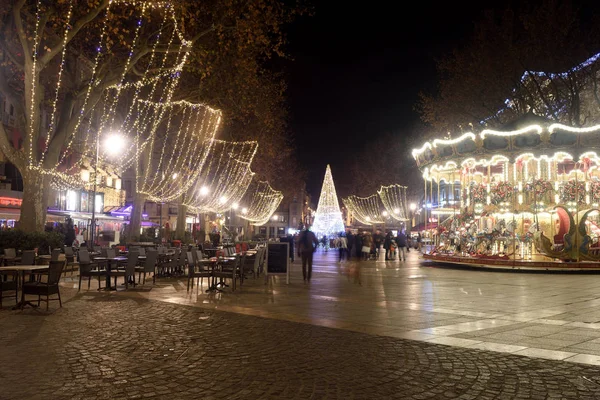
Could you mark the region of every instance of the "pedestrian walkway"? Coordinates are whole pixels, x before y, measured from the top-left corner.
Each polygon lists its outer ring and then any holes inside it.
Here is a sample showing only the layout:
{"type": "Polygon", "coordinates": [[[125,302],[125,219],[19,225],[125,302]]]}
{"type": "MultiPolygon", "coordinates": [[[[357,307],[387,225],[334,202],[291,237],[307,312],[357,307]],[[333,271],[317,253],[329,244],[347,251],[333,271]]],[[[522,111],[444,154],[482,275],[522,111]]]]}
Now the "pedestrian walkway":
{"type": "Polygon", "coordinates": [[[83,293],[66,301],[63,308],[48,314],[32,310],[8,314],[0,320],[0,398],[4,400],[57,399],[65,400],[136,399],[393,399],[600,399],[600,370],[594,366],[539,359],[368,334],[280,320],[230,313],[106,293],[83,293]]]}
{"type": "MultiPolygon", "coordinates": [[[[194,291],[186,292],[186,278],[159,279],[155,286],[148,284],[132,290],[109,293],[107,299],[126,297],[138,300],[148,299],[289,321],[305,323],[371,334],[537,357],[600,365],[600,276],[592,274],[552,274],[471,270],[433,267],[420,259],[418,251],[411,251],[406,262],[355,261],[337,262],[337,251],[320,251],[315,256],[314,274],[311,284],[303,284],[300,264],[296,261],[292,267],[291,283],[286,285],[283,276],[247,280],[237,292],[207,293],[195,287],[194,291]],[[360,285],[357,275],[360,271],[360,285]]],[[[77,279],[68,279],[62,283],[68,297],[77,286],[77,279]]],[[[96,290],[82,290],[82,295],[97,296],[96,290]]],[[[0,311],[0,319],[7,315],[10,311],[0,311]]]]}
{"type": "MultiPolygon", "coordinates": [[[[320,251],[315,256],[314,274],[311,284],[303,284],[300,263],[293,263],[291,284],[286,285],[283,276],[272,276],[266,284],[263,278],[247,280],[238,291],[206,294],[201,290],[186,292],[186,278],[160,279],[150,291],[150,285],[126,292],[111,293],[111,296],[125,296],[137,299],[150,299],[195,306],[212,310],[220,310],[386,336],[537,357],[600,365],[600,276],[587,274],[544,274],[540,273],[487,271],[433,267],[421,260],[418,251],[408,252],[408,261],[350,261],[338,263],[336,250],[320,251]],[[360,271],[360,286],[355,277],[360,271]]],[[[75,287],[75,283],[66,281],[66,285],[75,287]]]]}

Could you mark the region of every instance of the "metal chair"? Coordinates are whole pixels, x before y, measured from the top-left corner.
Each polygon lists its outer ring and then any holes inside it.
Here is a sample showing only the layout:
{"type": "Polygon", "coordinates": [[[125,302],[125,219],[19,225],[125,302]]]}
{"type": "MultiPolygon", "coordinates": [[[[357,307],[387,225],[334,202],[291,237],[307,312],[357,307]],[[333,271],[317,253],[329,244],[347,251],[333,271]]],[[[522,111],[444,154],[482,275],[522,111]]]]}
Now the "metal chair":
{"type": "Polygon", "coordinates": [[[50,261],[48,272],[48,277],[47,282],[28,282],[24,284],[22,289],[24,295],[38,295],[38,306],[40,305],[40,301],[46,301],[46,311],[48,311],[49,305],[49,301],[53,301],[58,300],[61,308],[62,305],[59,288],[60,277],[66,261],[50,261]],[[50,299],[50,295],[58,295],[58,299],[50,299]],[[45,300],[41,299],[43,295],[47,296],[45,300]]]}

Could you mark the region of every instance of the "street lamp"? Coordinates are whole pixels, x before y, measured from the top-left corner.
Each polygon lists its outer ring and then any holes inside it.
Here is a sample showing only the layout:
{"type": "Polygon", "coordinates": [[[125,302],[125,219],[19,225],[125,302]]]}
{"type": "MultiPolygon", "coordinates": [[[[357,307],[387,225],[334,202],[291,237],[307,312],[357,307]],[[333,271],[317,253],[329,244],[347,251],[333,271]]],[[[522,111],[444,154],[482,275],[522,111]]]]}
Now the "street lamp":
{"type": "MultiPolygon", "coordinates": [[[[98,179],[97,178],[97,174],[99,161],[100,145],[100,137],[99,132],[96,135],[96,149],[94,169],[94,177],[92,199],[92,215],[90,227],[90,242],[93,250],[96,223],[95,219],[96,209],[96,196],[98,179]]],[[[113,156],[119,153],[125,145],[125,139],[120,133],[110,133],[104,141],[105,151],[108,155],[113,156]]]]}

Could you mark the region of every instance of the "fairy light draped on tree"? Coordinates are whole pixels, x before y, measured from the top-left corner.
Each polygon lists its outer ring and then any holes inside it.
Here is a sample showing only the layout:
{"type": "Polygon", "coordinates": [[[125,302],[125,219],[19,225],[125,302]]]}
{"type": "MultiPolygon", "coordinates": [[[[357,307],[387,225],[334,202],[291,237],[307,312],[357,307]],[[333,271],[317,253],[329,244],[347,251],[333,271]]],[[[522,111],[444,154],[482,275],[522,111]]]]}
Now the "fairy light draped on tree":
{"type": "Polygon", "coordinates": [[[320,196],[312,228],[313,231],[320,234],[333,235],[346,231],[343,222],[336,191],[332,176],[330,165],[327,165],[320,196]]]}
{"type": "Polygon", "coordinates": [[[369,225],[385,222],[380,212],[382,208],[379,196],[375,194],[365,198],[352,195],[342,200],[347,209],[351,212],[353,217],[362,223],[369,225]]]}
{"type": "Polygon", "coordinates": [[[214,212],[219,213],[228,210],[235,204],[239,204],[250,184],[254,175],[250,168],[251,163],[256,153],[258,146],[257,141],[232,142],[217,140],[206,141],[205,146],[210,146],[210,153],[195,183],[187,192],[183,199],[182,204],[199,212],[214,212]]]}
{"type": "Polygon", "coordinates": [[[238,216],[258,226],[263,225],[268,222],[272,215],[276,211],[284,196],[281,192],[273,189],[268,182],[260,181],[252,185],[253,187],[248,190],[245,197],[240,206],[242,208],[238,216]]]}
{"type": "Polygon", "coordinates": [[[398,221],[408,221],[406,207],[407,203],[406,196],[407,187],[396,184],[388,186],[382,186],[378,192],[377,192],[388,214],[394,219],[398,221]]]}
{"type": "MultiPolygon", "coordinates": [[[[47,124],[41,126],[43,133],[38,141],[26,140],[28,155],[28,168],[52,177],[56,187],[80,187],[89,188],[95,177],[87,181],[82,180],[77,168],[86,160],[94,159],[96,155],[96,140],[102,142],[107,135],[116,132],[128,137],[128,147],[121,150],[119,159],[108,159],[101,150],[98,156],[100,163],[116,163],[122,170],[135,162],[134,152],[142,151],[151,140],[163,119],[153,102],[169,105],[189,53],[189,43],[182,35],[173,9],[169,3],[131,2],[112,0],[96,22],[100,32],[86,38],[85,42],[90,47],[91,63],[82,69],[84,88],[74,100],[68,97],[69,84],[63,82],[66,59],[72,50],[68,45],[72,37],[72,3],[65,19],[62,52],[55,85],[53,102],[47,117],[47,124]],[[67,121],[64,116],[63,104],[69,104],[74,108],[73,116],[67,121]],[[130,26],[131,35],[125,36],[112,25],[130,26]],[[147,29],[155,30],[149,41],[139,39],[148,35],[147,29]],[[126,21],[119,15],[128,15],[126,21]]],[[[44,57],[36,51],[33,58],[35,62],[44,57]]],[[[29,120],[34,121],[36,110],[31,110],[29,120]]],[[[32,103],[37,89],[31,89],[32,103]]],[[[36,35],[36,42],[42,42],[41,35],[36,35]]],[[[160,107],[163,114],[170,107],[160,107]]]]}
{"type": "MultiPolygon", "coordinates": [[[[212,143],[221,119],[221,113],[201,104],[194,104],[184,101],[164,104],[152,104],[150,112],[158,114],[150,119],[158,119],[162,115],[163,120],[156,132],[147,142],[144,149],[136,152],[136,192],[146,196],[149,200],[159,202],[168,202],[177,199],[195,183],[199,176],[210,152],[212,143]]],[[[140,148],[144,145],[139,143],[140,148]]]]}

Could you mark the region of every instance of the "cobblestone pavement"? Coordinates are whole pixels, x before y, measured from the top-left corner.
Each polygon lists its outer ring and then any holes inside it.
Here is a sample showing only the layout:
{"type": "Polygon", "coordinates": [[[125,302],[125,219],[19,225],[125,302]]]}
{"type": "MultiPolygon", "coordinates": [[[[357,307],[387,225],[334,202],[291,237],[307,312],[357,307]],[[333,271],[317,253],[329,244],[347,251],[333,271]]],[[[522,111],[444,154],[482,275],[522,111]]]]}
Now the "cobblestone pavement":
{"type": "Polygon", "coordinates": [[[373,335],[294,322],[211,310],[144,299],[134,299],[113,294],[85,292],[72,296],[73,290],[65,289],[65,297],[71,297],[62,308],[49,313],[32,310],[4,312],[0,321],[0,399],[127,399],[140,398],[188,399],[268,399],[272,398],[409,399],[600,399],[600,369],[588,365],[537,359],[514,355],[373,335]]]}

